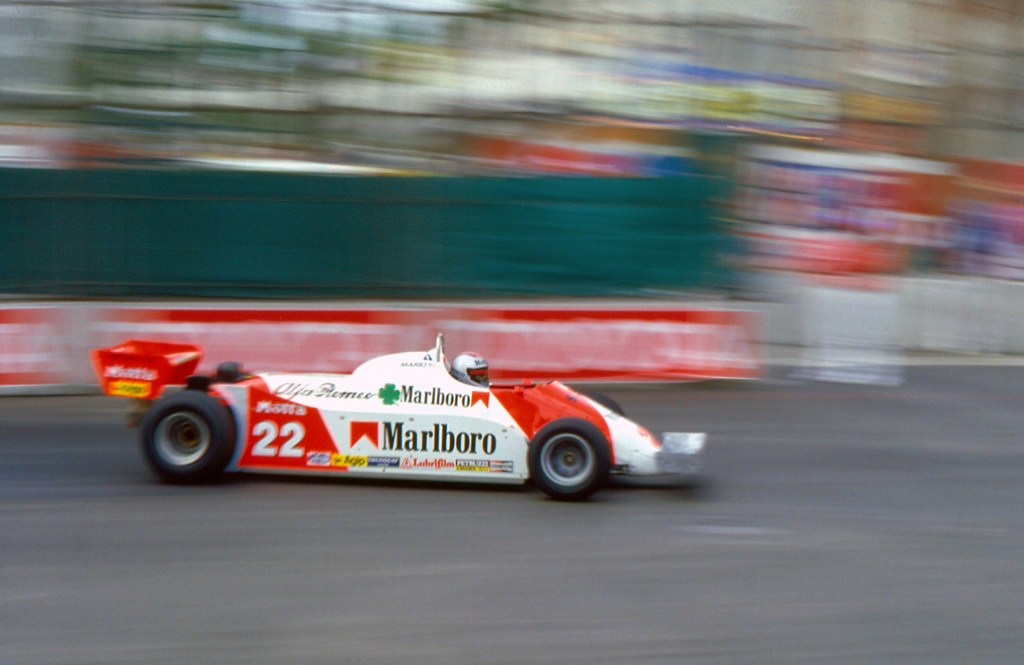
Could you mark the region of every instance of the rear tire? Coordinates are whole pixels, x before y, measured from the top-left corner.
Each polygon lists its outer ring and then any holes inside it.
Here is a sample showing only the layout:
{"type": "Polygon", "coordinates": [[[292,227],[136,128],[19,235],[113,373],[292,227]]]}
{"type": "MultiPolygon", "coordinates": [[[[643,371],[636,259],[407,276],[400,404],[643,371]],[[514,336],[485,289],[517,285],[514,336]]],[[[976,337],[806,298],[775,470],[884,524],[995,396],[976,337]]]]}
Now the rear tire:
{"type": "Polygon", "coordinates": [[[194,484],[212,481],[223,471],[233,456],[236,433],[234,420],[228,408],[205,392],[186,390],[159,399],[143,418],[140,443],[144,457],[152,469],[164,480],[178,484],[194,484]]]}
{"type": "Polygon", "coordinates": [[[606,484],[611,464],[610,447],[606,437],[590,421],[574,418],[564,418],[549,423],[538,432],[531,443],[529,454],[529,469],[532,482],[551,499],[566,501],[578,501],[587,499],[606,484]]]}

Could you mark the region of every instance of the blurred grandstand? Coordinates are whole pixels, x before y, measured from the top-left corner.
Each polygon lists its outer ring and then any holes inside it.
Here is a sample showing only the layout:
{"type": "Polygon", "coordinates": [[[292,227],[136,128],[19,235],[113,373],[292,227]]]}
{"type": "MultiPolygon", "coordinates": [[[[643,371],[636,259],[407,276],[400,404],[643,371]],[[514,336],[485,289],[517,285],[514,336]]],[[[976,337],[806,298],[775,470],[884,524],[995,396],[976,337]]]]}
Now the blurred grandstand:
{"type": "Polygon", "coordinates": [[[966,43],[966,37],[1016,4],[888,0],[878,3],[834,3],[819,0],[717,3],[713,13],[682,0],[580,2],[445,0],[281,1],[28,1],[0,3],[0,94],[5,161],[153,165],[210,157],[267,157],[448,172],[477,172],[483,167],[507,170],[663,174],[685,168],[690,131],[715,131],[767,139],[898,151],[931,156],[1012,156],[1024,146],[1017,131],[1022,124],[1016,30],[1004,29],[1007,45],[966,43]]]}
{"type": "Polygon", "coordinates": [[[824,0],[725,1],[710,10],[691,0],[575,1],[529,0],[280,0],[274,1],[30,0],[0,2],[0,165],[49,167],[244,168],[340,173],[480,174],[569,174],[603,176],[678,176],[711,169],[740,184],[731,212],[738,236],[751,243],[755,267],[823,271],[897,271],[906,267],[941,268],[1014,277],[1024,273],[1024,188],[1013,161],[1024,155],[1020,0],[891,0],[835,3],[824,0]],[[817,264],[800,253],[809,242],[852,234],[869,239],[835,261],[817,264]]]}

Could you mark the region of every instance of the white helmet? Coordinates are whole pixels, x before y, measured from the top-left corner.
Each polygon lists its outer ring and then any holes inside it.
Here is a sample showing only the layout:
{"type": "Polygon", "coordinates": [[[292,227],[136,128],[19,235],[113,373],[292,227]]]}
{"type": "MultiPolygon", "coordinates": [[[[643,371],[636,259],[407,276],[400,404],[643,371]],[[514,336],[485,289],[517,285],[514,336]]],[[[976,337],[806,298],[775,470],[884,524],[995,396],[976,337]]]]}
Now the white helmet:
{"type": "Polygon", "coordinates": [[[463,382],[478,385],[485,386],[489,385],[488,366],[487,361],[481,356],[475,353],[469,352],[465,352],[455,357],[451,365],[451,373],[457,379],[463,382]]]}

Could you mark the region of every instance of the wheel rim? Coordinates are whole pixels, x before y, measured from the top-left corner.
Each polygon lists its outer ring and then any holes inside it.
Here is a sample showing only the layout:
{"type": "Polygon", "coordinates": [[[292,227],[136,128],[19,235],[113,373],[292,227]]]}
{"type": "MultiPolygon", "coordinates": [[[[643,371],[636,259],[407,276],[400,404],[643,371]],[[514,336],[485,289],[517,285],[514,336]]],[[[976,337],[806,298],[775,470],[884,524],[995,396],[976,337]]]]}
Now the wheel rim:
{"type": "Polygon", "coordinates": [[[550,438],[544,445],[541,452],[541,463],[545,475],[555,483],[568,486],[580,484],[592,475],[596,467],[596,459],[589,443],[581,437],[574,434],[563,434],[550,438]]]}
{"type": "Polygon", "coordinates": [[[154,434],[155,448],[160,457],[175,466],[186,466],[200,460],[209,449],[211,439],[209,429],[204,420],[197,415],[189,412],[178,412],[170,415],[161,420],[154,434]]]}

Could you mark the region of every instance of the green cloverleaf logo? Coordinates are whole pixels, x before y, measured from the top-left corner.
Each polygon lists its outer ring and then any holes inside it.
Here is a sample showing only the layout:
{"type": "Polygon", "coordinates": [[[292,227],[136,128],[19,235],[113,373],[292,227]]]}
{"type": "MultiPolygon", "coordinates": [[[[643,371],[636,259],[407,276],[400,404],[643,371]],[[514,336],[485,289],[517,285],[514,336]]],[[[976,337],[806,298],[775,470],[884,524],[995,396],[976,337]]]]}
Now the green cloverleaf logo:
{"type": "Polygon", "coordinates": [[[398,391],[393,383],[388,383],[378,391],[378,395],[383,401],[384,405],[394,405],[399,399],[401,395],[400,391],[398,391]]]}

